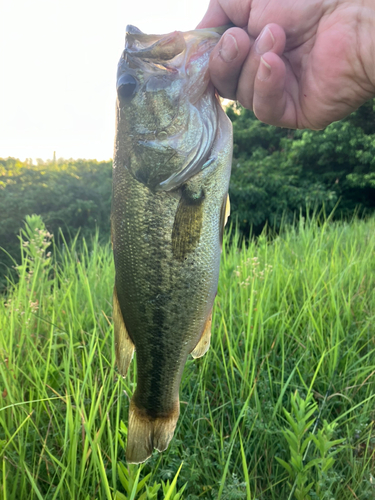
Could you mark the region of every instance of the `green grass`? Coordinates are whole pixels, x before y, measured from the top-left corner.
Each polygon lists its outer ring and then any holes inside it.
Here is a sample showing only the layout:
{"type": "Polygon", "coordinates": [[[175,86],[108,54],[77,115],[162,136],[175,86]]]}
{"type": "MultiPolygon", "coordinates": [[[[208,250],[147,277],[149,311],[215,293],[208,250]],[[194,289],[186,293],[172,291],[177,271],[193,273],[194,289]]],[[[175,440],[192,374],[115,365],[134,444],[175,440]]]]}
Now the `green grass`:
{"type": "Polygon", "coordinates": [[[111,305],[114,270],[110,245],[100,246],[96,239],[91,247],[64,246],[53,259],[47,254],[49,237],[38,218],[31,218],[24,234],[18,284],[11,284],[0,303],[0,498],[5,500],[64,499],[99,499],[124,498],[173,498],[162,481],[172,481],[183,461],[176,486],[183,498],[268,500],[309,499],[369,499],[375,496],[375,219],[337,224],[303,221],[270,242],[265,236],[240,247],[236,233],[225,241],[218,294],[214,311],[211,349],[202,359],[187,362],[181,387],[181,414],[172,443],[166,452],[154,455],[143,467],[125,467],[124,446],[129,399],[135,387],[135,361],[125,379],[120,378],[115,367],[111,305]]]}

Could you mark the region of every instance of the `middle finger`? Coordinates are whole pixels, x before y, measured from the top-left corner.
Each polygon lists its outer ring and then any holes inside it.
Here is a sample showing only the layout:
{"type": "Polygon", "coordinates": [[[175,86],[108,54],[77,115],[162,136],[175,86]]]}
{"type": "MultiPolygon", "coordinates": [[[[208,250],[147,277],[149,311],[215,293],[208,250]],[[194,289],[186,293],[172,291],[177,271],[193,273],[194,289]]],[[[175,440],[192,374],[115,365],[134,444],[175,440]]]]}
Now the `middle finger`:
{"type": "Polygon", "coordinates": [[[236,99],[245,107],[249,109],[253,108],[254,83],[259,66],[261,57],[268,52],[273,52],[280,56],[281,56],[284,50],[286,38],[284,30],[278,25],[273,23],[265,26],[256,40],[242,66],[242,69],[239,77],[236,95],[236,99]]]}

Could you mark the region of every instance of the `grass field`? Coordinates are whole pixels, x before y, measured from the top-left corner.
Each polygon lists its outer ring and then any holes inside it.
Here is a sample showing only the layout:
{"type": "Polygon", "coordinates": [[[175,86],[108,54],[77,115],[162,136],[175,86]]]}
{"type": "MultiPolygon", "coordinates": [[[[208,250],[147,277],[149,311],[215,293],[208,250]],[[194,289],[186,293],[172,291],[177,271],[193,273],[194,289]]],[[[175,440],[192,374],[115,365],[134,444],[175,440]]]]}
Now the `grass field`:
{"type": "Polygon", "coordinates": [[[111,295],[114,273],[110,244],[103,246],[96,241],[78,252],[76,245],[63,246],[53,260],[48,250],[49,236],[38,218],[33,217],[24,233],[18,284],[11,285],[0,303],[0,496],[1,500],[72,499],[219,499],[276,500],[303,499],[375,499],[375,219],[337,224],[302,221],[270,242],[264,236],[241,247],[235,234],[226,239],[213,321],[211,349],[202,359],[187,362],[181,387],[181,414],[171,446],[162,454],[155,453],[145,465],[126,467],[124,456],[128,403],[135,386],[135,361],[126,379],[119,378],[114,361],[111,295]],[[176,487],[168,487],[180,468],[176,487]]]}

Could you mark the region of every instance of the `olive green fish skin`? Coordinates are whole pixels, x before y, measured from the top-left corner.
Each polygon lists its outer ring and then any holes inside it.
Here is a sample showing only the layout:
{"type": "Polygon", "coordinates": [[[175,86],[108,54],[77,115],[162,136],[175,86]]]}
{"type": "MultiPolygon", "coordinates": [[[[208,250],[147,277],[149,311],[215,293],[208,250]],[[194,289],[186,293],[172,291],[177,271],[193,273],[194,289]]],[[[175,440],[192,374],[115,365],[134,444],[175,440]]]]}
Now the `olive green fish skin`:
{"type": "MultiPolygon", "coordinates": [[[[136,65],[144,62],[127,61],[124,72],[119,65],[120,78],[127,70],[137,79],[138,86],[131,97],[119,96],[117,104],[117,124],[113,176],[112,237],[116,272],[115,285],[119,304],[127,332],[135,347],[137,359],[137,387],[131,401],[151,419],[167,416],[177,411],[179,387],[186,360],[199,341],[212,308],[218,283],[223,221],[229,181],[232,151],[232,130],[230,122],[223,111],[210,83],[197,73],[207,70],[208,60],[206,56],[197,71],[190,67],[190,71],[205,90],[201,96],[197,95],[197,110],[190,105],[189,85],[173,69],[167,68],[159,79],[146,78],[136,65]],[[193,175],[175,176],[185,167],[188,154],[196,162],[201,160],[193,175]],[[197,137],[203,137],[209,147],[203,142],[194,149],[197,137]]],[[[176,51],[181,50],[181,39],[177,37],[176,51]]],[[[210,44],[210,51],[220,37],[216,36],[210,44]]],[[[173,47],[169,48],[168,58],[173,52],[173,47]]]]}
{"type": "Polygon", "coordinates": [[[199,241],[194,249],[181,259],[174,257],[172,235],[179,199],[169,193],[161,192],[154,193],[133,177],[128,170],[115,163],[112,218],[117,294],[127,330],[136,347],[137,363],[137,381],[136,400],[151,413],[168,413],[175,402],[184,365],[188,355],[198,342],[205,323],[212,307],[217,287],[220,258],[220,214],[222,205],[226,200],[228,177],[226,164],[215,167],[215,174],[201,186],[205,194],[202,204],[202,227],[199,241]]]}

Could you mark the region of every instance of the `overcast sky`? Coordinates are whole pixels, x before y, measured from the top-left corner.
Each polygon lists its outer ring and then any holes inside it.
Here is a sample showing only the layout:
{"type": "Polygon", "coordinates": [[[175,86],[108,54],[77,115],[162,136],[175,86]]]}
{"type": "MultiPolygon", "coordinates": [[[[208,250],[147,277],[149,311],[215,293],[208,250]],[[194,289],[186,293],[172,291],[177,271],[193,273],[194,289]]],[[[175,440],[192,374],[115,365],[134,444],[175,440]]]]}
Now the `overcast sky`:
{"type": "Polygon", "coordinates": [[[58,158],[82,158],[104,160],[112,158],[114,133],[115,79],[117,63],[124,46],[125,28],[127,24],[133,24],[146,33],[166,33],[176,30],[191,30],[198,24],[208,6],[208,0],[45,0],[0,0],[0,157],[35,158],[50,159],[55,151],[58,158]]]}

